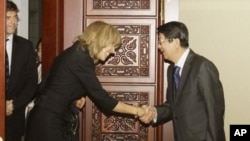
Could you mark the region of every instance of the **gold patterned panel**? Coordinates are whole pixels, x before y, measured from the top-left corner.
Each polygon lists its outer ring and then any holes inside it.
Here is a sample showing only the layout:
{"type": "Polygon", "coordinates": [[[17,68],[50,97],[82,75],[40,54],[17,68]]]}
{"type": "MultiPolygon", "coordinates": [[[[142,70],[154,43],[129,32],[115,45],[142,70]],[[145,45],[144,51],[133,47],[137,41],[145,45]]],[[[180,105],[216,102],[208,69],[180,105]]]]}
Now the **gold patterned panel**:
{"type": "Polygon", "coordinates": [[[89,5],[85,6],[87,7],[87,15],[128,15],[126,16],[133,15],[137,15],[141,16],[142,15],[151,16],[155,16],[156,14],[156,4],[157,0],[88,0],[85,2],[89,5]]]}
{"type": "MultiPolygon", "coordinates": [[[[102,113],[93,103],[88,100],[87,103],[86,108],[92,111],[92,115],[87,122],[87,127],[93,127],[85,133],[87,134],[91,134],[92,141],[123,141],[127,140],[132,141],[152,141],[154,137],[153,127],[144,125],[137,119],[130,115],[122,114],[116,114],[108,116],[102,113]]],[[[139,106],[143,104],[154,105],[154,100],[155,86],[129,86],[129,90],[127,86],[103,86],[109,93],[112,97],[118,100],[135,106],[139,106]]]]}
{"type": "MultiPolygon", "coordinates": [[[[125,19],[100,19],[113,25],[117,28],[120,33],[122,37],[122,44],[120,48],[116,51],[115,55],[111,57],[103,64],[99,64],[96,68],[96,73],[101,82],[125,82],[134,83],[132,82],[139,83],[155,83],[156,79],[155,78],[155,70],[156,66],[155,61],[156,52],[155,39],[156,19],[139,19],[135,20],[125,19]]],[[[89,24],[96,20],[101,20],[99,19],[87,19],[87,24],[89,24]]]]}

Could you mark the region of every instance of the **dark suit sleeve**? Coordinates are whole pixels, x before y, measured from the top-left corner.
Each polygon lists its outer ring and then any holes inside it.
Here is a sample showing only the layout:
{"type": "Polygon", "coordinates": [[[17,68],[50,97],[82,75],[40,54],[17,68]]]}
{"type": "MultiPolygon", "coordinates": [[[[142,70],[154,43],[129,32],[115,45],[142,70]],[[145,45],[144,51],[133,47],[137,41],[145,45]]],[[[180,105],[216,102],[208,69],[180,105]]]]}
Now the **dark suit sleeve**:
{"type": "Polygon", "coordinates": [[[168,101],[167,100],[164,104],[157,106],[155,106],[157,111],[157,119],[156,124],[162,124],[162,123],[170,121],[172,119],[172,115],[170,109],[168,101]]]}
{"type": "Polygon", "coordinates": [[[167,71],[167,81],[168,85],[166,95],[166,101],[161,105],[155,106],[157,110],[157,123],[155,124],[161,124],[169,121],[172,120],[172,114],[170,106],[170,103],[173,98],[171,94],[172,94],[172,76],[174,65],[175,64],[171,63],[170,64],[167,71]]]}
{"type": "Polygon", "coordinates": [[[208,120],[208,131],[210,138],[214,141],[218,141],[222,139],[221,135],[224,135],[224,128],[223,130],[224,124],[223,119],[224,111],[225,107],[223,90],[222,85],[219,79],[219,74],[217,69],[214,65],[214,64],[208,61],[204,63],[203,63],[200,69],[199,78],[199,88],[204,98],[205,103],[207,112],[208,120]]]}
{"type": "Polygon", "coordinates": [[[18,53],[20,58],[16,58],[15,64],[12,64],[16,67],[13,71],[13,77],[15,77],[15,82],[16,88],[15,90],[17,94],[14,96],[13,100],[14,110],[17,110],[26,106],[32,99],[36,90],[38,81],[37,67],[36,62],[36,53],[33,47],[32,42],[27,40],[21,39],[20,41],[20,39],[15,43],[19,46],[17,48],[20,50],[16,51],[17,55],[18,53]]]}

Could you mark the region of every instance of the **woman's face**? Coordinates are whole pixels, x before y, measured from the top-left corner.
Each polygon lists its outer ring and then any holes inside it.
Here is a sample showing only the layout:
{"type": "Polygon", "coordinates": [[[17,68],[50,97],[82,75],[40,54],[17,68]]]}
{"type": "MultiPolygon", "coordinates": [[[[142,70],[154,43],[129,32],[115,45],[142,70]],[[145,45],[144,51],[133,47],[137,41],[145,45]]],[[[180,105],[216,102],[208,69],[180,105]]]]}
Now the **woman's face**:
{"type": "Polygon", "coordinates": [[[115,53],[115,49],[114,45],[110,45],[105,47],[97,54],[97,59],[103,61],[105,61],[110,54],[114,54],[115,53]]]}

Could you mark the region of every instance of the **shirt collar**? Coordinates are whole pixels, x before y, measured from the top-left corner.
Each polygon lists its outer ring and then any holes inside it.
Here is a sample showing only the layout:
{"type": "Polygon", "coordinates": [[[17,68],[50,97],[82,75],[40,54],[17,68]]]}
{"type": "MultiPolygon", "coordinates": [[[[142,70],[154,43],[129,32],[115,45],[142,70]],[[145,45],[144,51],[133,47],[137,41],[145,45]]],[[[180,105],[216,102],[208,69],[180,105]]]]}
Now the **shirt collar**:
{"type": "Polygon", "coordinates": [[[180,68],[180,73],[181,73],[185,62],[188,55],[190,51],[190,48],[187,48],[184,52],[181,57],[175,65],[175,66],[179,66],[180,68]]]}
{"type": "Polygon", "coordinates": [[[13,40],[13,36],[15,35],[12,34],[10,35],[5,39],[8,39],[8,43],[9,41],[12,42],[13,40]]]}

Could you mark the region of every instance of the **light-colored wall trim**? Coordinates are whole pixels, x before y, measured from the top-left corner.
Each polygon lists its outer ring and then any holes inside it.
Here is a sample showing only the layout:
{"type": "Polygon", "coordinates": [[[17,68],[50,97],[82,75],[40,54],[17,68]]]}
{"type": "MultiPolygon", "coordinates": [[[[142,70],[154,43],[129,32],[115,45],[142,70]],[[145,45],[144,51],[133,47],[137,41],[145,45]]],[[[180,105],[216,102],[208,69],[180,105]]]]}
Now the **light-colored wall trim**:
{"type": "MultiPolygon", "coordinates": [[[[174,21],[178,21],[179,19],[179,0],[166,0],[165,7],[165,23],[167,22],[174,21]]],[[[167,77],[166,71],[167,73],[167,69],[169,65],[170,64],[166,63],[164,65],[164,95],[166,95],[167,82],[167,78],[166,75],[167,77]]],[[[165,102],[165,99],[164,100],[165,102]]]]}
{"type": "Polygon", "coordinates": [[[65,49],[72,45],[72,44],[77,38],[77,36],[82,34],[83,30],[83,10],[82,12],[83,6],[83,0],[79,0],[72,2],[72,0],[64,0],[64,20],[64,47],[65,49]],[[75,10],[72,10],[73,9],[75,10]],[[69,21],[71,22],[68,22],[69,21]]]}
{"type": "MultiPolygon", "coordinates": [[[[167,22],[174,21],[178,21],[179,19],[179,0],[165,0],[165,23],[167,22]]],[[[163,134],[163,140],[173,141],[174,140],[173,129],[172,121],[170,122],[168,122],[163,125],[164,132],[169,132],[163,134]]],[[[164,95],[163,93],[164,97],[163,102],[167,101],[166,100],[166,90],[168,85],[167,82],[167,69],[169,65],[168,63],[164,63],[164,95]]]]}

